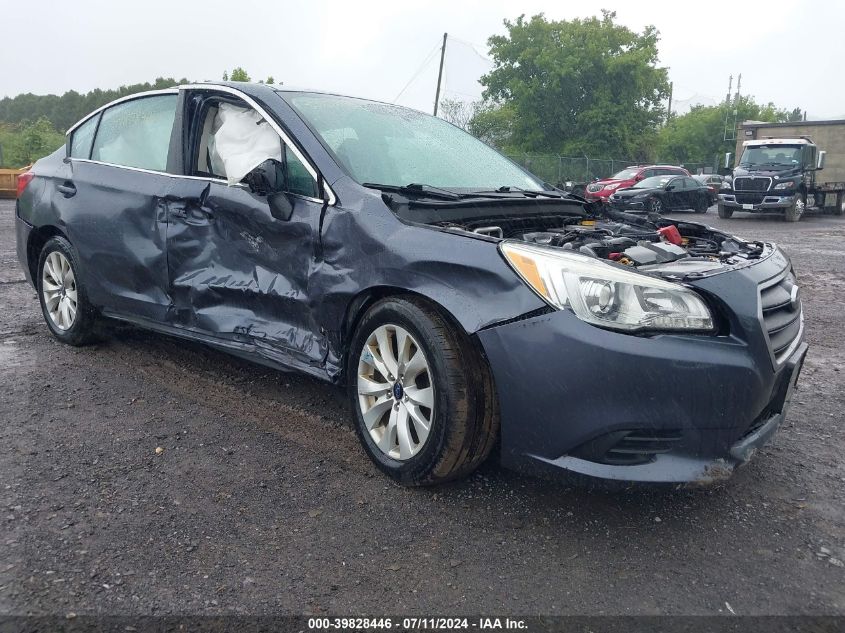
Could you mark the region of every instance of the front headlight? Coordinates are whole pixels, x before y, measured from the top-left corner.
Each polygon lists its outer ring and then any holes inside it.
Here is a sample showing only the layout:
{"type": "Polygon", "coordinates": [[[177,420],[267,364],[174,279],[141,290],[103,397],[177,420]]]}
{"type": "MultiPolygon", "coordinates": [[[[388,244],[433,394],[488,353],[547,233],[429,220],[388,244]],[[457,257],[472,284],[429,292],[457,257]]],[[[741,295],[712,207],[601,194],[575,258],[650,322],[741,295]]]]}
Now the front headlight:
{"type": "Polygon", "coordinates": [[[795,188],[796,183],[792,181],[786,181],[778,184],[774,186],[773,190],[783,190],[795,188]]]}
{"type": "Polygon", "coordinates": [[[626,331],[656,330],[665,331],[712,331],[714,327],[711,312],[698,294],[678,284],[656,278],[651,278],[579,253],[514,242],[502,242],[500,249],[505,258],[525,282],[550,305],[558,309],[570,309],[582,320],[597,326],[626,331]]]}
{"type": "Polygon", "coordinates": [[[604,186],[604,190],[611,191],[615,190],[619,187],[621,183],[612,183],[604,186]]]}

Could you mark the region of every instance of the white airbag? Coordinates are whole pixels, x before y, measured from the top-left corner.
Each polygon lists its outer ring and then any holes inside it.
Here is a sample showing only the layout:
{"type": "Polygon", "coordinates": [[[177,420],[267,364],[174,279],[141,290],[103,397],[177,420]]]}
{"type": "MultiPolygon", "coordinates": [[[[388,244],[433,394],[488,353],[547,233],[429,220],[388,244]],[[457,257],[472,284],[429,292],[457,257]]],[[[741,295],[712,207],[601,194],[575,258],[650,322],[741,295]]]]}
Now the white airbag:
{"type": "Polygon", "coordinates": [[[229,185],[237,184],[252,170],[266,160],[273,159],[282,162],[281,139],[272,127],[254,110],[242,108],[226,103],[220,103],[215,119],[209,144],[209,152],[214,173],[225,176],[229,185]]]}

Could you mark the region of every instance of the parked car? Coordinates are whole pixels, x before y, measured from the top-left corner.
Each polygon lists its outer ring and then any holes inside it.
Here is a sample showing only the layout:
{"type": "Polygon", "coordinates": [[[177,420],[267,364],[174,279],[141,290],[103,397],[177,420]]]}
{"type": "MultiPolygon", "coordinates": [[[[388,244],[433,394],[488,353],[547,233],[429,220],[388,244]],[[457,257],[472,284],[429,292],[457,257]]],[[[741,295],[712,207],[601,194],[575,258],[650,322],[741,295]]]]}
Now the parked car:
{"type": "Polygon", "coordinates": [[[703,174],[691,176],[697,181],[707,186],[711,194],[710,201],[710,205],[716,204],[718,201],[718,194],[726,180],[724,176],[716,174],[703,174]]]}
{"type": "Polygon", "coordinates": [[[601,179],[587,185],[585,195],[586,200],[593,202],[608,203],[610,197],[614,191],[632,186],[642,180],[656,176],[690,176],[689,172],[681,167],[665,165],[630,166],[608,178],[601,179]]]}
{"type": "Polygon", "coordinates": [[[659,213],[674,210],[691,209],[699,213],[705,213],[710,205],[711,193],[707,186],[690,177],[655,176],[638,182],[632,187],[618,190],[611,196],[609,201],[612,208],[621,210],[659,213]]]}
{"type": "Polygon", "coordinates": [[[562,469],[611,479],[706,482],[725,477],[771,437],[783,419],[806,352],[801,304],[790,260],[773,244],[746,241],[695,223],[632,216],[601,210],[547,186],[484,144],[443,120],[393,105],[322,93],[285,90],[255,83],[192,84],[122,98],[90,114],[67,132],[67,145],[34,165],[24,176],[16,206],[17,258],[35,288],[48,329],[60,342],[82,346],[96,337],[98,321],[113,319],[199,342],[271,367],[299,371],[346,387],[357,433],[367,454],[381,470],[404,484],[433,484],[469,474],[500,442],[502,462],[510,467],[562,469]]]}

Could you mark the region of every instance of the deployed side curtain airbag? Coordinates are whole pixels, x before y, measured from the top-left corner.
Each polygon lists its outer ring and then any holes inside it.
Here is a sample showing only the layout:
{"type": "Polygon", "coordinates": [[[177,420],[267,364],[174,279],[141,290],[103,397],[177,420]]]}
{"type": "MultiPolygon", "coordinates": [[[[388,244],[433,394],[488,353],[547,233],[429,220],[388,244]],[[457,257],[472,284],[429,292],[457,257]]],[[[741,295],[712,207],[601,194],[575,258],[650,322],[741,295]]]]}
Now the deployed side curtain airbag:
{"type": "Polygon", "coordinates": [[[256,111],[239,107],[226,103],[220,103],[208,144],[210,157],[214,173],[225,176],[229,185],[237,184],[253,169],[268,159],[282,161],[281,140],[278,134],[256,111]]]}

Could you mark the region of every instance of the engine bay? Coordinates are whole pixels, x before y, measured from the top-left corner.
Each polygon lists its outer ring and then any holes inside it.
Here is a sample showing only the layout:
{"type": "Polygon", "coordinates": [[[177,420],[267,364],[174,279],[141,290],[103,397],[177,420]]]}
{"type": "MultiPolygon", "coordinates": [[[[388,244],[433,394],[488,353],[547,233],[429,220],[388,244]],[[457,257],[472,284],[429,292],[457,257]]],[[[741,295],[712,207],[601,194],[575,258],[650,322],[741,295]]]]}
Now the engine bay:
{"type": "Polygon", "coordinates": [[[495,200],[437,201],[411,199],[393,194],[384,194],[385,203],[403,220],[492,241],[518,240],[554,248],[565,249],[673,279],[706,276],[749,265],[773,252],[773,245],[758,241],[747,241],[699,223],[668,219],[656,214],[640,215],[594,206],[576,197],[538,198],[527,200],[523,197],[501,197],[495,200]]]}

